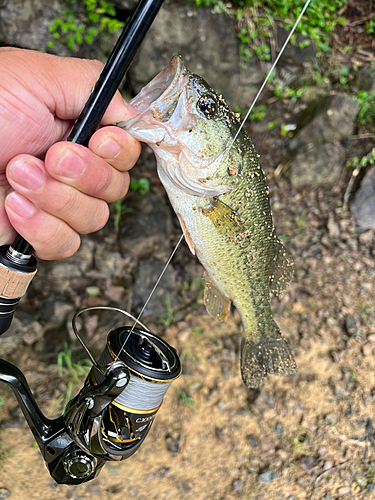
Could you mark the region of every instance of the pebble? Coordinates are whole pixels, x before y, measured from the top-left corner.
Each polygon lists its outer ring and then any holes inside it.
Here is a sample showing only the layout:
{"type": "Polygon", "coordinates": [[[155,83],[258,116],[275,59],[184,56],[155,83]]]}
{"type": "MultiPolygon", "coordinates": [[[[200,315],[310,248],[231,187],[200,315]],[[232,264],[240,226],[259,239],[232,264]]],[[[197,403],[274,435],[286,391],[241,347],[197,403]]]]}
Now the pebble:
{"type": "Polygon", "coordinates": [[[175,431],[175,432],[168,433],[165,437],[167,449],[172,453],[178,453],[180,450],[180,441],[181,437],[180,433],[175,431]]]}
{"type": "Polygon", "coordinates": [[[351,492],[351,488],[349,486],[345,486],[340,488],[337,490],[338,495],[345,495],[350,493],[351,492]]]}
{"type": "Polygon", "coordinates": [[[0,488],[0,500],[4,500],[10,497],[11,495],[10,491],[5,488],[0,488]]]}
{"type": "Polygon", "coordinates": [[[241,491],[243,488],[244,482],[241,480],[237,480],[233,481],[233,490],[237,492],[241,491]]]}
{"type": "Polygon", "coordinates": [[[372,343],[368,343],[364,345],[362,349],[363,353],[364,356],[368,356],[371,355],[374,348],[374,344],[372,343]]]}
{"type": "Polygon", "coordinates": [[[252,448],[256,448],[259,447],[259,441],[256,435],[250,434],[252,435],[248,435],[247,437],[249,444],[252,448]]]}
{"type": "Polygon", "coordinates": [[[361,335],[361,331],[358,317],[350,315],[347,315],[345,319],[345,324],[346,330],[349,336],[355,338],[359,339],[361,335]]]}
{"type": "Polygon", "coordinates": [[[279,479],[279,475],[274,471],[273,471],[270,469],[269,469],[259,474],[258,478],[258,482],[263,483],[264,483],[279,479]]]}
{"type": "Polygon", "coordinates": [[[274,431],[275,433],[280,435],[284,433],[284,428],[281,423],[277,422],[279,423],[276,423],[273,429],[273,433],[274,431]]]}
{"type": "Polygon", "coordinates": [[[326,424],[331,425],[336,423],[336,419],[335,415],[331,414],[330,414],[326,415],[326,416],[324,420],[326,424]]]}
{"type": "Polygon", "coordinates": [[[366,484],[368,485],[366,486],[369,491],[371,492],[375,492],[375,484],[371,483],[370,484],[366,484]]]}
{"type": "Polygon", "coordinates": [[[316,467],[317,463],[315,459],[311,456],[305,456],[300,459],[300,463],[304,470],[310,470],[316,467]]]}
{"type": "Polygon", "coordinates": [[[318,451],[318,455],[321,457],[324,457],[325,456],[327,452],[327,448],[323,446],[321,447],[320,447],[318,451]]]}

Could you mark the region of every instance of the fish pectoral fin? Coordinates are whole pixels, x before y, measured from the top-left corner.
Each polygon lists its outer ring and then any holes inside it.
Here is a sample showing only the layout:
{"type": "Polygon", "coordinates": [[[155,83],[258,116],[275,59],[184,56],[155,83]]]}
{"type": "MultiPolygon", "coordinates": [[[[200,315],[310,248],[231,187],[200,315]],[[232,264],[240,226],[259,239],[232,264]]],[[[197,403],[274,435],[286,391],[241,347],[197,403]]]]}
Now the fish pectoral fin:
{"type": "Polygon", "coordinates": [[[276,236],[275,238],[275,254],[272,274],[270,277],[270,291],[277,297],[281,296],[283,292],[287,289],[293,277],[294,269],[294,265],[292,257],[288,251],[276,236]]]}
{"type": "Polygon", "coordinates": [[[245,228],[243,221],[238,215],[236,211],[223,202],[216,198],[214,198],[211,203],[207,208],[201,208],[202,214],[208,217],[212,222],[218,231],[218,232],[223,234],[227,236],[234,236],[239,233],[243,232],[245,228]]]}
{"type": "Polygon", "coordinates": [[[176,213],[178,219],[184,235],[186,241],[192,254],[195,255],[195,249],[194,244],[192,240],[189,232],[184,221],[179,213],[176,213]]]}
{"type": "Polygon", "coordinates": [[[204,272],[203,278],[205,279],[204,296],[204,302],[207,312],[215,319],[224,322],[227,320],[230,310],[231,300],[219,291],[217,287],[214,285],[206,272],[204,272]]]}

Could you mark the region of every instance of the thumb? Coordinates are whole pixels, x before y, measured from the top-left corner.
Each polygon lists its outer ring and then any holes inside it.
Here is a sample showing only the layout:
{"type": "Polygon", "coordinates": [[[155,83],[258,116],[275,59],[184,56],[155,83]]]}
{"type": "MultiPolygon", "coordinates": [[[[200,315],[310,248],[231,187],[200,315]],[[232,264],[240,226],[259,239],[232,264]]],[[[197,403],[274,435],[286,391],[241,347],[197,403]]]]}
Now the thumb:
{"type": "MultiPolygon", "coordinates": [[[[56,56],[30,50],[9,48],[1,51],[2,58],[8,58],[13,71],[17,73],[24,85],[45,104],[56,118],[69,121],[74,120],[78,117],[95,85],[104,66],[101,61],[56,56]]],[[[102,120],[102,124],[108,124],[128,119],[138,113],[122,99],[121,94],[117,91],[108,108],[102,120]]]]}
{"type": "MultiPolygon", "coordinates": [[[[78,117],[91,93],[92,92],[104,66],[103,63],[97,60],[89,60],[73,58],[63,58],[55,56],[50,56],[53,67],[53,73],[56,84],[61,90],[54,95],[54,113],[58,118],[66,120],[74,120],[78,117]]],[[[124,101],[119,91],[117,91],[114,96],[105,113],[101,123],[104,125],[112,124],[122,120],[127,120],[136,115],[137,111],[124,101]]]]}

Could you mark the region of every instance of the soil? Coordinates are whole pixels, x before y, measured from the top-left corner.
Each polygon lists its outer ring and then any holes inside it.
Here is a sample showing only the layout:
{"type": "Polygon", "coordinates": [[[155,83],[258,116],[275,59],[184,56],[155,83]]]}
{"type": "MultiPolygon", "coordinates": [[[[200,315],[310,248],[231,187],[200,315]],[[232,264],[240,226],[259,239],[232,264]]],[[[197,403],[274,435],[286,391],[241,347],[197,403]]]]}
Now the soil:
{"type": "MultiPolygon", "coordinates": [[[[129,499],[146,500],[318,499],[375,498],[375,453],[374,430],[375,377],[375,231],[359,233],[355,223],[341,207],[347,180],[345,172],[339,186],[330,188],[294,190],[285,176],[274,175],[283,159],[282,148],[276,145],[276,132],[257,133],[255,126],[252,136],[268,178],[275,224],[279,235],[294,257],[296,270],[293,282],[280,299],[272,298],[274,317],[291,347],[298,365],[298,375],[281,378],[269,376],[260,390],[248,391],[241,381],[239,366],[240,318],[235,310],[226,323],[218,323],[204,311],[200,286],[201,267],[183,243],[172,262],[178,302],[173,306],[173,315],[163,321],[153,318],[145,320],[148,327],[177,349],[183,366],[182,375],[171,386],[147,438],[137,453],[124,463],[107,463],[97,479],[79,486],[56,485],[50,477],[12,391],[0,383],[1,408],[0,499],[31,500],[129,499]]],[[[61,283],[51,271],[51,263],[40,263],[40,280],[16,313],[28,327],[28,334],[0,339],[5,358],[22,369],[43,412],[50,417],[61,414],[65,393],[79,388],[85,378],[81,373],[79,385],[67,371],[59,373],[57,358],[65,340],[71,344],[74,362],[79,363],[83,356],[82,350],[71,342],[71,329],[64,326],[46,328],[45,324],[55,324],[56,308],[42,317],[41,308],[47,306],[49,296],[71,316],[80,307],[106,302],[125,307],[132,302],[129,280],[137,263],[133,253],[126,256],[124,226],[128,230],[132,214],[125,213],[116,234],[112,220],[101,232],[84,238],[84,250],[94,245],[107,255],[115,249],[123,255],[126,274],[110,282],[95,267],[83,280],[75,279],[57,295],[56,286],[61,283]],[[89,286],[105,288],[107,300],[96,294],[89,286]],[[29,325],[33,309],[37,311],[38,325],[29,325]],[[39,333],[38,324],[43,326],[43,336],[39,333]],[[115,299],[121,285],[124,291],[115,299]]],[[[84,329],[85,339],[97,355],[105,342],[105,332],[111,328],[98,316],[93,316],[84,329]]],[[[150,178],[153,193],[165,202],[165,195],[155,175],[155,166],[149,152],[145,149],[136,175],[150,178]]],[[[172,249],[180,234],[169,208],[170,232],[153,240],[152,245],[172,249]]],[[[366,140],[354,147],[368,151],[371,139],[366,140]]],[[[294,111],[280,107],[274,111],[277,117],[294,111]]],[[[140,194],[131,193],[128,205],[140,194]]]]}

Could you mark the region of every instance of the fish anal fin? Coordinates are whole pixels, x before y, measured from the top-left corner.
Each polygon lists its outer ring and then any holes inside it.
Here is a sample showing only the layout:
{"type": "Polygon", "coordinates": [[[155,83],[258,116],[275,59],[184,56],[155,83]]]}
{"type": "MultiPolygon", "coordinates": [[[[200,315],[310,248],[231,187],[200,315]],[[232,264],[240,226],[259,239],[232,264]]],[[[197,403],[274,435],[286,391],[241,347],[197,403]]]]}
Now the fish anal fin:
{"type": "Polygon", "coordinates": [[[270,291],[277,297],[281,296],[283,292],[287,289],[293,277],[294,271],[294,265],[293,260],[289,252],[277,237],[275,237],[275,255],[274,259],[272,275],[270,277],[270,291]]]}
{"type": "Polygon", "coordinates": [[[246,386],[250,388],[259,388],[263,383],[267,374],[282,376],[293,374],[297,372],[297,366],[293,355],[287,343],[280,333],[278,326],[274,323],[276,336],[268,337],[254,338],[248,337],[242,340],[241,353],[241,370],[242,378],[246,386]]]}
{"type": "Polygon", "coordinates": [[[212,282],[207,273],[205,272],[203,276],[205,280],[204,295],[204,303],[207,311],[213,318],[223,322],[227,320],[230,310],[230,306],[231,300],[223,294],[218,289],[212,282]]]}
{"type": "Polygon", "coordinates": [[[202,214],[208,217],[212,222],[218,231],[218,232],[228,236],[233,236],[244,231],[244,225],[243,221],[233,209],[215,197],[212,201],[210,206],[206,208],[201,208],[202,214]]]}
{"type": "Polygon", "coordinates": [[[183,219],[179,213],[176,214],[183,232],[185,239],[187,243],[192,254],[195,255],[195,247],[190,235],[189,231],[188,231],[185,223],[183,219]]]}

